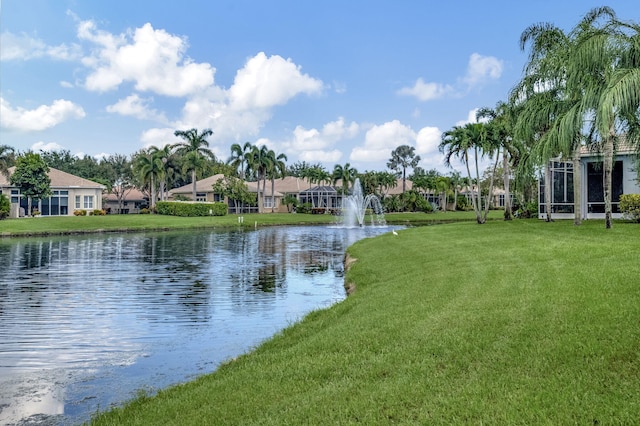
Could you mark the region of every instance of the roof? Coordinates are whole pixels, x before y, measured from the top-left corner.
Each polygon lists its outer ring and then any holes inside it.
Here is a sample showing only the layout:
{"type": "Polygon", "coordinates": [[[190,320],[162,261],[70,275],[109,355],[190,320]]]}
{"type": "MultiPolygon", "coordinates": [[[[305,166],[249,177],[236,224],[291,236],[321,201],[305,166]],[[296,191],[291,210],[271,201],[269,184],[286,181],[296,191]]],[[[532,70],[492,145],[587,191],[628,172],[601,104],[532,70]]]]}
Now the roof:
{"type": "Polygon", "coordinates": [[[301,191],[300,192],[301,194],[316,193],[337,193],[336,189],[334,187],[328,186],[315,186],[315,187],[301,191]]]}
{"type": "MultiPolygon", "coordinates": [[[[213,185],[220,179],[224,178],[224,174],[217,174],[196,182],[196,192],[213,192],[213,185]]],[[[175,188],[169,191],[172,194],[191,194],[193,189],[193,183],[188,184],[178,188],[175,188]]]]}
{"type": "MultiPolygon", "coordinates": [[[[137,201],[146,200],[150,197],[136,188],[132,188],[125,191],[124,201],[137,201]]],[[[104,198],[108,201],[117,201],[117,196],[113,193],[107,193],[104,198]]]]}
{"type": "MultiPolygon", "coordinates": [[[[93,181],[79,177],[63,171],[53,168],[49,168],[48,176],[49,176],[51,182],[50,186],[53,188],[82,188],[105,189],[105,186],[93,181]]],[[[12,186],[6,176],[0,174],[0,186],[12,186]]],[[[15,166],[8,169],[11,176],[15,170],[15,166]]]]}

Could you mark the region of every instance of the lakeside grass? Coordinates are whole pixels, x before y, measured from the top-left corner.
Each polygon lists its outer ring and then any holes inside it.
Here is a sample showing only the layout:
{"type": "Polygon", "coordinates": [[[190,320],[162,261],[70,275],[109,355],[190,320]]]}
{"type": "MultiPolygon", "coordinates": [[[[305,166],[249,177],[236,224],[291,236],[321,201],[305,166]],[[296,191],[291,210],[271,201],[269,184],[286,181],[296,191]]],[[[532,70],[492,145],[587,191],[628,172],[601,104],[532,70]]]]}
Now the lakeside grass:
{"type": "MultiPolygon", "coordinates": [[[[261,214],[252,214],[203,217],[181,217],[158,215],[142,215],[138,214],[124,215],[89,216],[80,217],[72,216],[59,216],[0,220],[0,237],[39,236],[62,234],[105,232],[154,231],[173,229],[177,230],[213,228],[228,228],[241,226],[248,228],[277,225],[324,224],[335,223],[339,217],[322,214],[314,214],[265,213],[261,214]],[[243,223],[239,225],[238,216],[243,217],[243,223]]],[[[474,212],[438,212],[429,214],[421,213],[402,213],[386,214],[388,223],[407,225],[419,225],[449,221],[474,220],[474,212]]],[[[491,212],[494,217],[498,217],[501,212],[491,212]]]]}
{"type": "Polygon", "coordinates": [[[248,353],[228,362],[213,373],[184,384],[160,391],[156,396],[138,398],[124,407],[96,415],[93,425],[204,424],[552,424],[634,424],[640,417],[640,225],[616,221],[613,229],[605,230],[602,221],[587,221],[578,228],[569,221],[548,222],[523,220],[511,222],[493,221],[481,226],[470,222],[408,229],[360,241],[348,249],[349,256],[357,259],[344,278],[357,287],[355,293],[331,308],[315,311],[248,353]]]}

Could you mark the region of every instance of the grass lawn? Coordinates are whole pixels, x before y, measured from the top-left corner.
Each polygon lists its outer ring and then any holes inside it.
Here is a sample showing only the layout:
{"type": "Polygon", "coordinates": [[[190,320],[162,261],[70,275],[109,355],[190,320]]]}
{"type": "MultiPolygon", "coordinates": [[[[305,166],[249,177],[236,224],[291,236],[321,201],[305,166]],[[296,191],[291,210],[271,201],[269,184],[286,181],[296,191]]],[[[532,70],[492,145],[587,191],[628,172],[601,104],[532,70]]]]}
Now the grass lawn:
{"type": "Polygon", "coordinates": [[[605,230],[603,221],[588,221],[576,228],[570,220],[550,223],[534,220],[492,221],[482,226],[471,222],[412,228],[357,242],[347,251],[356,261],[346,275],[346,282],[356,285],[356,291],[344,301],[328,309],[313,312],[252,351],[222,365],[215,373],[163,391],[152,397],[141,396],[126,407],[97,415],[93,422],[98,425],[148,424],[258,424],[262,425],[339,424],[635,424],[640,418],[640,225],[616,221],[612,230],[605,230]]]}
{"type": "MultiPolygon", "coordinates": [[[[64,216],[12,219],[0,220],[0,237],[99,232],[142,231],[173,229],[192,229],[234,227],[240,226],[248,227],[276,225],[320,224],[335,223],[339,218],[329,215],[293,214],[284,213],[244,214],[241,226],[238,222],[239,216],[234,214],[218,217],[178,217],[158,215],[117,215],[76,217],[72,216],[64,216]]],[[[419,213],[399,213],[386,215],[388,222],[406,225],[416,225],[449,221],[474,220],[474,212],[448,212],[431,214],[419,213]]],[[[491,217],[500,217],[501,212],[491,212],[491,217]]]]}

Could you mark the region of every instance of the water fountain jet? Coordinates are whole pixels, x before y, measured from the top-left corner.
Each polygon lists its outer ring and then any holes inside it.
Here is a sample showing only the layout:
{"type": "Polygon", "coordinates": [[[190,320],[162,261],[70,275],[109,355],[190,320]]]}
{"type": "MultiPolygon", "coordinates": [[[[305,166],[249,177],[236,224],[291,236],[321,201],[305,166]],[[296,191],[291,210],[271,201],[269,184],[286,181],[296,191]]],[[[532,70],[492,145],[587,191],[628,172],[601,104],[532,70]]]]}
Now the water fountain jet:
{"type": "Polygon", "coordinates": [[[386,222],[382,205],[379,198],[375,194],[364,195],[359,178],[356,178],[353,186],[353,190],[351,195],[342,198],[342,213],[341,218],[342,226],[348,227],[365,226],[365,217],[368,209],[370,211],[371,221],[371,225],[376,226],[386,226],[386,222]]]}

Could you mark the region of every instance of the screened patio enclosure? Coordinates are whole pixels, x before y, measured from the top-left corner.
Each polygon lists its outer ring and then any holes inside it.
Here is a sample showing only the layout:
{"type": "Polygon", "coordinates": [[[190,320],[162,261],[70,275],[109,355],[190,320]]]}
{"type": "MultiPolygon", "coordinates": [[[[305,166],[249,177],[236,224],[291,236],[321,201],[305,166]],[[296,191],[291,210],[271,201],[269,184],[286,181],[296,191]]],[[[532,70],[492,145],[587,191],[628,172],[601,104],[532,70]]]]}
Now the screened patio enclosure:
{"type": "MultiPolygon", "coordinates": [[[[603,219],[605,214],[603,168],[602,158],[594,157],[581,158],[579,171],[574,170],[572,162],[553,160],[549,164],[551,175],[551,218],[556,219],[573,219],[575,202],[574,197],[574,173],[580,173],[581,181],[580,202],[582,219],[603,219]]],[[[612,211],[613,217],[622,217],[619,207],[620,195],[630,193],[640,193],[640,189],[637,182],[638,174],[633,156],[629,155],[619,155],[614,159],[612,175],[612,211]]],[[[543,174],[539,182],[539,218],[546,218],[545,192],[546,184],[543,174]]]]}
{"type": "Polygon", "coordinates": [[[338,194],[337,190],[333,187],[329,186],[318,186],[299,192],[299,202],[302,204],[309,203],[313,209],[317,209],[336,210],[341,208],[342,196],[338,194]]]}

